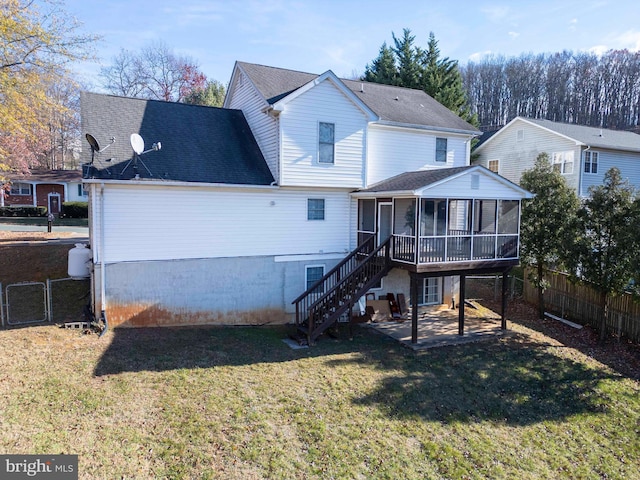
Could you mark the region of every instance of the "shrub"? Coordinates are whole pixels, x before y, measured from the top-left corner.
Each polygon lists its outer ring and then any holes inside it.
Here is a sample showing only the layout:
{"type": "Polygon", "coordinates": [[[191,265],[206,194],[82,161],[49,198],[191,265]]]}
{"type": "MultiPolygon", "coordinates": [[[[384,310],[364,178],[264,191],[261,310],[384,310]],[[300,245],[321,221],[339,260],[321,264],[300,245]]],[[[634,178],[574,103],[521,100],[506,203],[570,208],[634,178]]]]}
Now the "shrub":
{"type": "Polygon", "coordinates": [[[75,202],[63,202],[62,207],[62,211],[60,215],[61,218],[88,218],[88,202],[73,201],[75,202]]]}
{"type": "Polygon", "coordinates": [[[43,217],[47,215],[47,208],[42,206],[7,206],[3,207],[0,207],[0,216],[5,217],[43,217]]]}

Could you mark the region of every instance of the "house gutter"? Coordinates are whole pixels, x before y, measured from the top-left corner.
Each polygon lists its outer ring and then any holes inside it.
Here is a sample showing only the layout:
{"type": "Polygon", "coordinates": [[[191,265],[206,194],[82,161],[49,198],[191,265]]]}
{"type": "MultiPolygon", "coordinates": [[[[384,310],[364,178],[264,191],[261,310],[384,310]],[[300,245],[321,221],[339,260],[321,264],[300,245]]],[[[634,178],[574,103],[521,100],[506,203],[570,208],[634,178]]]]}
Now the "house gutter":
{"type": "Polygon", "coordinates": [[[442,127],[431,126],[415,124],[410,124],[385,120],[380,120],[372,123],[379,125],[401,128],[407,128],[416,129],[435,132],[455,134],[476,136],[480,136],[482,133],[481,131],[446,128],[442,127]]]}
{"type": "Polygon", "coordinates": [[[273,189],[278,189],[277,180],[268,185],[242,184],[215,183],[197,182],[172,181],[164,180],[128,180],[84,179],[82,183],[93,184],[100,184],[103,189],[105,184],[114,185],[129,185],[133,184],[143,186],[153,186],[160,187],[173,186],[180,187],[215,188],[240,189],[270,190],[273,189]]]}

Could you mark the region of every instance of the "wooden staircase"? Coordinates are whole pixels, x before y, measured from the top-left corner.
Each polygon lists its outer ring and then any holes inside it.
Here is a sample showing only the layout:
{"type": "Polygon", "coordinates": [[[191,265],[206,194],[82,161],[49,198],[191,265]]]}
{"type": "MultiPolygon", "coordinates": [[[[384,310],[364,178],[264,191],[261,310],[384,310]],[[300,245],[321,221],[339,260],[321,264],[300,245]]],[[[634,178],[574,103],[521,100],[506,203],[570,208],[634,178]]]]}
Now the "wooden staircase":
{"type": "Polygon", "coordinates": [[[295,318],[298,341],[313,345],[318,337],[338,321],[345,312],[349,312],[361,296],[362,296],[390,271],[390,238],[375,248],[376,237],[372,236],[361,244],[336,266],[296,299],[292,302],[295,306],[295,318]]]}

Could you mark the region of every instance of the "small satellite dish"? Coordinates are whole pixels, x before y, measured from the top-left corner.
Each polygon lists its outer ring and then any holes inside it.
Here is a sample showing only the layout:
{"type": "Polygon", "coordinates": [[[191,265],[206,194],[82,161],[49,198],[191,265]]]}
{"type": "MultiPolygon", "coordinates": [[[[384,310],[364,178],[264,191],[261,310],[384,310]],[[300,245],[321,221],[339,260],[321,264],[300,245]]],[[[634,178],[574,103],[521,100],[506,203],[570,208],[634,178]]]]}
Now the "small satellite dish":
{"type": "Polygon", "coordinates": [[[85,136],[93,152],[94,151],[100,151],[100,148],[98,143],[96,139],[90,134],[88,132],[85,136]]]}
{"type": "Polygon", "coordinates": [[[135,153],[139,155],[143,153],[144,151],[144,141],[142,137],[138,134],[135,133],[130,135],[130,142],[133,149],[135,153]]]}

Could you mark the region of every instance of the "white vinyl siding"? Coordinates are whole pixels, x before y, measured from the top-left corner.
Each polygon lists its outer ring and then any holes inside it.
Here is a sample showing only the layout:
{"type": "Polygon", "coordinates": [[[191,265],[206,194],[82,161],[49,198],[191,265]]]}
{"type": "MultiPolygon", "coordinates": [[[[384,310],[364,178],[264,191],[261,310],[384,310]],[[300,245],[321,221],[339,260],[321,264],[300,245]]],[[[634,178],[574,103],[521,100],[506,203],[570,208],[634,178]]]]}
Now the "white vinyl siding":
{"type": "Polygon", "coordinates": [[[553,152],[573,152],[574,158],[574,164],[573,173],[564,175],[564,179],[570,187],[577,189],[581,170],[575,164],[575,159],[581,158],[581,151],[579,146],[573,141],[558,135],[552,132],[527,123],[518,119],[504,130],[498,133],[485,145],[478,151],[479,158],[477,163],[488,168],[490,159],[500,158],[500,175],[519,185],[522,174],[526,171],[534,167],[536,158],[542,153],[547,153],[550,162],[553,162],[553,152]],[[522,130],[522,134],[517,133],[522,130]],[[517,139],[521,135],[521,140],[517,139]]]}
{"type": "Polygon", "coordinates": [[[626,152],[606,150],[598,150],[598,162],[597,173],[583,174],[581,178],[582,184],[579,194],[582,196],[589,196],[589,187],[593,186],[602,185],[605,173],[614,166],[620,170],[622,177],[629,180],[630,184],[634,186],[636,189],[640,189],[640,168],[637,167],[640,165],[640,153],[626,152]]]}
{"type": "Polygon", "coordinates": [[[436,146],[436,138],[443,135],[425,131],[371,125],[368,134],[367,186],[404,172],[440,168],[457,167],[469,165],[468,142],[469,137],[463,136],[447,136],[447,155],[446,162],[436,162],[435,158],[436,146]]]}
{"type": "Polygon", "coordinates": [[[279,146],[278,141],[278,120],[270,116],[263,111],[267,105],[265,101],[242,72],[238,71],[238,73],[229,103],[229,108],[242,110],[254,136],[262,152],[274,178],[277,179],[279,174],[278,168],[279,164],[278,151],[279,146]]]}
{"type": "Polygon", "coordinates": [[[422,189],[421,192],[421,197],[438,198],[483,199],[521,199],[521,194],[515,190],[507,183],[502,183],[489,174],[477,173],[465,174],[441,184],[422,189]],[[476,181],[478,188],[473,188],[476,181]]]}
{"type": "Polygon", "coordinates": [[[363,186],[363,171],[365,148],[366,116],[329,80],[325,80],[286,104],[284,111],[279,115],[282,141],[281,185],[292,186],[313,186],[359,188],[363,186]],[[319,163],[319,122],[334,125],[334,163],[319,163]]]}
{"type": "MultiPolygon", "coordinates": [[[[348,252],[350,247],[350,215],[351,201],[347,190],[325,190],[316,193],[325,200],[326,219],[322,221],[306,221],[309,189],[223,189],[165,186],[127,186],[106,185],[105,232],[105,262],[246,256],[323,254],[348,252]]],[[[99,254],[100,218],[99,198],[92,199],[92,235],[95,260],[99,254]]]]}

